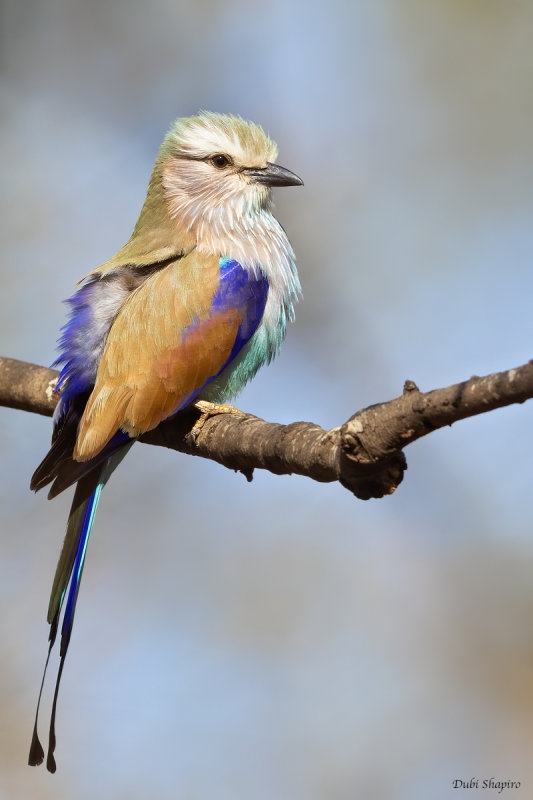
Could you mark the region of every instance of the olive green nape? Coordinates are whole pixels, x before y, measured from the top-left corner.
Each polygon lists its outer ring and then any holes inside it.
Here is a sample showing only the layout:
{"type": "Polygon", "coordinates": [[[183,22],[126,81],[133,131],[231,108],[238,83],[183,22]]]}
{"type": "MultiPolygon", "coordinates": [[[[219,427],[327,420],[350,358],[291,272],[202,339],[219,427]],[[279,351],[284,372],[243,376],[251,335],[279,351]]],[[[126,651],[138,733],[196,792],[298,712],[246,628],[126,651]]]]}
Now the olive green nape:
{"type": "Polygon", "coordinates": [[[145,266],[185,255],[195,247],[196,240],[186,228],[170,217],[162,179],[165,165],[172,156],[173,141],[167,136],[162,144],[151,175],[145,200],[131,237],[121,249],[110,259],[89,273],[86,277],[95,273],[104,274],[124,266],[145,266]]]}

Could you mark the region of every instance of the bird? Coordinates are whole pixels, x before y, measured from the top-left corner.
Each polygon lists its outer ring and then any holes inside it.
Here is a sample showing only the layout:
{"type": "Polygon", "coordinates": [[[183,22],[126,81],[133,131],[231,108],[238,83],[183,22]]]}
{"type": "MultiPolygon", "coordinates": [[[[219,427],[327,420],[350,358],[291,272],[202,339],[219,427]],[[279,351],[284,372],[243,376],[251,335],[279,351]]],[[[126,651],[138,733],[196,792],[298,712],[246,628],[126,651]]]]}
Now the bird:
{"type": "Polygon", "coordinates": [[[247,382],[278,353],[301,292],[294,252],[284,229],[273,214],[272,188],[304,184],[296,174],[277,164],[277,146],[259,125],[234,115],[204,111],[175,121],[163,140],[150,177],[146,197],[130,239],[113,257],[81,279],[74,294],[68,300],[69,314],[58,341],[59,355],[53,366],[61,367],[55,391],[58,395],[50,450],[32,475],[30,487],[36,491],[50,484],[49,499],[76,483],[64,540],[53,582],[47,615],[49,625],[48,652],[40,688],[28,763],[33,766],[43,763],[45,753],[38,735],[39,708],[49,660],[61,623],[60,658],[52,704],[46,767],[55,773],[55,722],[59,688],[70,639],[89,537],[101,492],[113,472],[139,436],[196,402],[223,404],[234,398],[247,382]]]}

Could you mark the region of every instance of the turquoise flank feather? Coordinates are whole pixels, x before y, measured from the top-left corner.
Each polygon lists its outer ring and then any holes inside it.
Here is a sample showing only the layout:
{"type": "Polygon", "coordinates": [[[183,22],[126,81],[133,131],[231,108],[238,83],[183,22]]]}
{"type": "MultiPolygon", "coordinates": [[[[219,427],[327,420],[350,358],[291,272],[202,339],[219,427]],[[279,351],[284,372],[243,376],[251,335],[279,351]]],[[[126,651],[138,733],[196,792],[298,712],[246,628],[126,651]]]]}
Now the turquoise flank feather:
{"type": "Polygon", "coordinates": [[[262,366],[271,362],[278,352],[284,339],[286,326],[286,318],[270,332],[262,322],[249,341],[231,362],[200,394],[197,398],[216,403],[224,403],[236,397],[244,387],[255,375],[262,366]]]}

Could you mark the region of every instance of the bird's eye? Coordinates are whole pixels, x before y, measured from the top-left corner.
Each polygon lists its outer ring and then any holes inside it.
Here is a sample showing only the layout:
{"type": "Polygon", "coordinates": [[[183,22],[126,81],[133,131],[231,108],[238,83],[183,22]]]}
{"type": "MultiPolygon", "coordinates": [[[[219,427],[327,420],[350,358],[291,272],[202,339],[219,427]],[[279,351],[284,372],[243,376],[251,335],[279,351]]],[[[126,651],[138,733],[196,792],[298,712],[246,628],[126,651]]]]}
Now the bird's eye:
{"type": "Polygon", "coordinates": [[[211,163],[218,169],[222,169],[230,165],[231,161],[230,161],[229,157],[223,154],[214,154],[210,159],[211,163]]]}

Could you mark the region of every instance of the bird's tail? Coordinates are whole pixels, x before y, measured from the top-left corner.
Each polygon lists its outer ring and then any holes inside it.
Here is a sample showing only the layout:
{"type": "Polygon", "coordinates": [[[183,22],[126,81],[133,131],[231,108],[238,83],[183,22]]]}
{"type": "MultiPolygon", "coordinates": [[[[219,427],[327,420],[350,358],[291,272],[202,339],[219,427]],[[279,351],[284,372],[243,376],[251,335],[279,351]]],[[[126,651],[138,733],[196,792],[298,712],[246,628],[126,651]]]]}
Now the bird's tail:
{"type": "Polygon", "coordinates": [[[77,484],[69,516],[63,545],[57,566],[50,598],[47,619],[50,625],[48,653],[44,669],[38,700],[33,734],[28,763],[32,765],[40,765],[44,759],[44,751],[38,736],[37,727],[39,709],[49,658],[56,639],[62,607],[67,596],[61,631],[60,652],[60,660],[55,689],[51,716],[47,762],[47,769],[53,773],[57,769],[53,753],[56,743],[55,730],[55,720],[59,686],[73,626],[76,605],[83,569],[87,546],[101,492],[111,474],[130,448],[125,446],[121,451],[110,458],[103,464],[84,476],[77,484]]]}

